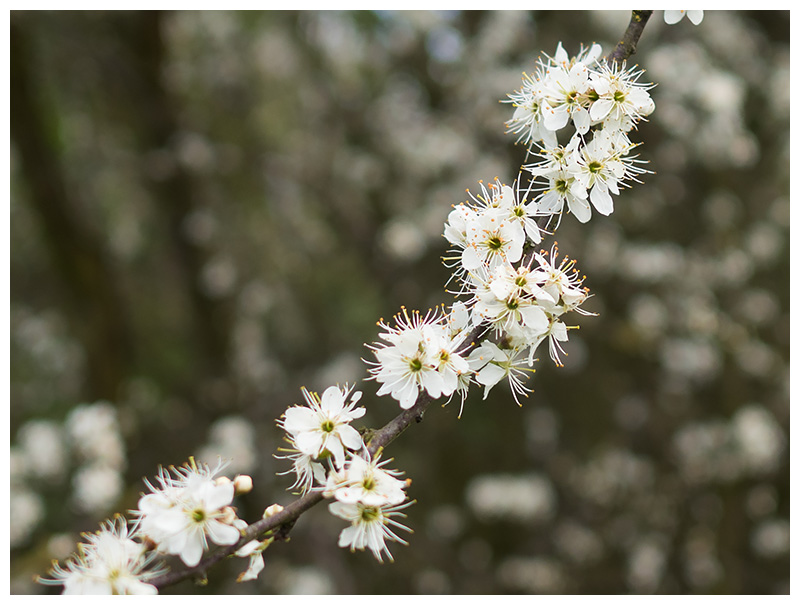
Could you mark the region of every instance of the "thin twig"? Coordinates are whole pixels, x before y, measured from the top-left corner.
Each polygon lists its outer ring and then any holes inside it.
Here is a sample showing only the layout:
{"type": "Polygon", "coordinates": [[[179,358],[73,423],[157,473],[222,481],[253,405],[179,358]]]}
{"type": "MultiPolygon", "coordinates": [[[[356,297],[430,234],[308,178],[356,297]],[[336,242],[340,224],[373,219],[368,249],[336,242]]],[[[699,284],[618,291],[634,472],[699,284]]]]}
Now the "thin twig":
{"type": "MultiPolygon", "coordinates": [[[[324,499],[321,491],[313,491],[289,504],[279,512],[252,524],[243,530],[241,539],[236,544],[218,549],[195,567],[170,572],[153,580],[151,584],[158,588],[168,586],[193,577],[202,578],[208,569],[223,559],[231,555],[247,543],[279,528],[286,528],[287,532],[301,515],[324,499]]],[[[403,411],[379,430],[375,431],[367,444],[370,454],[374,456],[395,439],[411,425],[421,420],[425,411],[435,400],[425,392],[421,392],[415,405],[403,411]]],[[[487,330],[485,324],[474,328],[465,340],[467,344],[461,352],[464,355],[479,345],[486,336],[487,330]]]]}
{"type": "Polygon", "coordinates": [[[637,45],[646,24],[653,12],[652,10],[633,10],[630,22],[625,32],[613,51],[607,57],[608,62],[621,62],[626,60],[636,52],[637,45]]]}

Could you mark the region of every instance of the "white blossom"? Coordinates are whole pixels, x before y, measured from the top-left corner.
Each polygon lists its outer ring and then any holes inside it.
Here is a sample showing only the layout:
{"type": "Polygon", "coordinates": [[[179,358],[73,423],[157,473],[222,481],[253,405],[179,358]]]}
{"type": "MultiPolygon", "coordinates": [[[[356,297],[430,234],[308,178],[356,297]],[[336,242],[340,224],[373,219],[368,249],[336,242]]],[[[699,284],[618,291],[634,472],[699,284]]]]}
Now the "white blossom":
{"type": "Polygon", "coordinates": [[[591,104],[590,115],[593,123],[604,122],[604,130],[613,129],[627,131],[640,120],[649,115],[655,110],[655,104],[647,91],[652,88],[653,84],[638,84],[638,78],[645,72],[641,71],[626,70],[624,65],[614,62],[610,64],[604,62],[591,77],[591,84],[598,98],[591,104]]]}
{"type": "Polygon", "coordinates": [[[694,25],[698,25],[703,21],[704,11],[700,10],[664,10],[664,19],[666,23],[671,25],[677,23],[682,20],[687,15],[689,19],[694,25]]]}
{"type": "Polygon", "coordinates": [[[165,572],[165,567],[153,564],[155,553],[149,550],[140,542],[135,540],[137,533],[135,527],[131,529],[124,518],[117,517],[104,523],[100,531],[92,534],[84,534],[85,542],[78,545],[78,552],[69,559],[64,568],[54,561],[50,578],[39,578],[40,583],[63,585],[63,595],[146,595],[157,594],[157,589],[149,582],[165,572]]]}
{"type": "Polygon", "coordinates": [[[403,308],[402,313],[395,316],[395,327],[391,327],[382,322],[378,324],[385,330],[379,336],[389,344],[378,344],[371,346],[377,359],[370,371],[374,379],[381,383],[377,396],[389,394],[405,409],[412,407],[416,402],[420,392],[424,390],[434,399],[452,394],[459,385],[459,376],[470,369],[457,350],[467,332],[461,332],[452,338],[446,327],[445,317],[431,311],[423,318],[416,310],[410,314],[403,308]]]}
{"type": "Polygon", "coordinates": [[[234,495],[234,484],[229,481],[215,481],[214,477],[220,469],[211,469],[206,465],[198,464],[193,459],[181,468],[171,468],[174,478],[168,471],[162,468],[157,478],[158,488],[148,482],[151,492],[140,499],[136,513],[140,518],[141,533],[157,544],[160,551],[170,554],[178,555],[187,566],[193,567],[198,564],[210,541],[218,545],[233,545],[240,539],[239,530],[233,525],[236,515],[230,506],[234,495]]]}
{"type": "Polygon", "coordinates": [[[380,563],[384,553],[391,562],[393,558],[386,544],[386,540],[395,541],[405,545],[408,543],[402,539],[393,531],[392,527],[409,531],[409,528],[394,520],[397,516],[406,517],[400,511],[411,504],[411,501],[398,505],[371,506],[360,503],[348,503],[336,501],[329,504],[329,512],[351,523],[349,527],[345,528],[340,534],[338,543],[339,547],[349,547],[351,551],[369,549],[380,563]]]}
{"type": "Polygon", "coordinates": [[[396,505],[402,503],[406,499],[405,490],[407,483],[396,478],[398,471],[388,470],[382,468],[388,461],[381,463],[378,457],[371,460],[365,450],[365,457],[358,455],[352,455],[341,471],[334,471],[329,474],[324,495],[345,503],[361,503],[368,506],[396,505]]]}
{"type": "Polygon", "coordinates": [[[513,116],[506,124],[509,132],[519,135],[517,141],[527,145],[533,142],[544,140],[547,144],[556,145],[556,137],[554,132],[545,127],[543,110],[545,106],[544,93],[542,82],[544,73],[544,68],[541,63],[537,72],[533,77],[523,72],[523,83],[520,90],[508,95],[508,102],[512,103],[515,108],[513,116]]]}
{"type": "Polygon", "coordinates": [[[307,406],[294,406],[287,409],[280,425],[291,437],[294,444],[301,453],[315,459],[331,455],[337,467],[341,467],[345,459],[345,449],[360,449],[363,441],[357,430],[348,424],[353,420],[362,417],[366,410],[362,407],[355,407],[361,396],[361,391],[354,392],[350,398],[350,402],[346,404],[352,388],[346,387],[331,386],[324,391],[321,398],[315,393],[302,389],[307,406]]]}
{"type": "Polygon", "coordinates": [[[536,371],[529,367],[524,350],[516,349],[502,349],[490,341],[485,341],[470,354],[470,361],[476,371],[475,380],[484,386],[484,401],[493,387],[504,378],[508,378],[514,400],[519,405],[518,395],[526,396],[532,391],[525,386],[521,377],[536,371]]]}
{"type": "Polygon", "coordinates": [[[536,295],[542,292],[534,282],[533,275],[527,266],[516,268],[506,263],[495,268],[486,280],[476,285],[473,313],[482,319],[491,323],[500,335],[520,325],[536,330],[544,331],[547,327],[548,321],[547,316],[537,303],[536,295]]]}
{"type": "MultiPolygon", "coordinates": [[[[647,171],[641,168],[635,156],[627,157],[635,146],[626,134],[656,109],[648,91],[652,84],[638,82],[644,70],[598,60],[601,51],[598,45],[580,51],[577,57],[570,58],[559,42],[555,56],[544,61],[540,59],[535,77],[527,76],[522,90],[509,96],[517,109],[509,125],[510,131],[518,133],[528,146],[528,151],[542,157],[539,162],[522,166],[534,176],[528,190],[537,192],[535,203],[530,205],[534,216],[561,214],[566,207],[581,223],[591,219],[591,206],[606,216],[614,210],[612,195],[619,195],[619,188],[647,171]],[[574,129],[568,144],[562,147],[553,133],[568,126],[571,120],[574,129]],[[530,113],[520,122],[518,112],[529,106],[536,107],[535,121],[530,113]]],[[[464,267],[469,271],[469,264],[475,264],[474,253],[464,248],[464,267]]],[[[496,246],[502,240],[499,233],[491,233],[496,246]]],[[[467,242],[470,233],[467,228],[464,232],[467,242]]],[[[508,257],[509,262],[515,263],[516,259],[508,257]]]]}
{"type": "Polygon", "coordinates": [[[571,118],[578,133],[585,134],[589,130],[591,119],[587,107],[589,102],[585,95],[589,87],[589,70],[586,65],[581,62],[577,62],[568,68],[556,67],[551,69],[543,85],[545,102],[544,115],[544,125],[548,130],[557,131],[565,127],[571,118]]]}
{"type": "Polygon", "coordinates": [[[445,237],[454,247],[454,255],[444,258],[449,266],[455,269],[454,277],[463,278],[484,268],[491,269],[500,264],[517,262],[521,259],[524,245],[529,240],[536,244],[541,242],[542,235],[536,219],[541,214],[535,200],[527,200],[527,194],[531,191],[522,192],[518,181],[512,186],[504,185],[498,178],[492,183],[486,184],[479,180],[480,193],[474,194],[468,190],[471,201],[457,205],[449,215],[444,232],[445,237]]]}
{"type": "Polygon", "coordinates": [[[533,254],[538,264],[535,275],[541,293],[537,299],[539,303],[545,310],[554,315],[559,315],[572,310],[588,315],[592,313],[581,310],[580,306],[589,296],[587,289],[582,287],[583,279],[575,266],[575,261],[565,256],[561,261],[557,263],[558,253],[557,244],[553,244],[549,252],[544,251],[533,254]]]}
{"type": "Polygon", "coordinates": [[[299,488],[299,493],[304,494],[311,490],[315,481],[323,485],[325,481],[325,468],[321,463],[316,461],[313,457],[298,450],[290,438],[290,442],[293,447],[289,450],[279,449],[279,451],[285,451],[290,452],[285,456],[277,456],[275,457],[287,459],[292,461],[292,468],[286,471],[276,473],[282,475],[294,472],[296,476],[296,481],[287,489],[292,490],[299,488]]]}
{"type": "Polygon", "coordinates": [[[518,135],[518,141],[528,145],[541,141],[547,147],[557,146],[556,132],[565,126],[571,117],[576,127],[584,133],[588,128],[587,100],[582,97],[587,92],[586,83],[589,67],[594,64],[603,50],[597,43],[586,49],[582,48],[577,56],[570,59],[560,42],[554,57],[547,57],[538,61],[537,70],[534,75],[523,74],[523,84],[520,90],[508,95],[508,101],[516,108],[513,116],[506,124],[508,131],[518,135]]]}

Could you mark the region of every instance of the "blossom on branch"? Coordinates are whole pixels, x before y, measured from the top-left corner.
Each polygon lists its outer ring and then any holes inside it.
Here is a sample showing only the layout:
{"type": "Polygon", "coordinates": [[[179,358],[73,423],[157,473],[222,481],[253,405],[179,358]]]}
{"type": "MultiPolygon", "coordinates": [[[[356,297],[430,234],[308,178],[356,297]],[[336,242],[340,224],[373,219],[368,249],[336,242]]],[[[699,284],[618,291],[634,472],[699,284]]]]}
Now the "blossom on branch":
{"type": "Polygon", "coordinates": [[[541,214],[536,203],[521,192],[517,181],[514,187],[503,184],[498,178],[487,186],[483,181],[479,181],[481,192],[475,195],[467,190],[472,200],[455,206],[445,225],[444,236],[454,247],[454,255],[444,258],[454,270],[455,279],[463,279],[466,275],[486,269],[490,270],[500,265],[516,263],[521,260],[524,247],[528,241],[537,244],[541,242],[542,235],[536,220],[541,214]]]}
{"type": "Polygon", "coordinates": [[[214,469],[206,465],[196,463],[193,459],[181,468],[170,467],[171,472],[162,468],[157,478],[158,487],[146,482],[151,491],[140,499],[135,514],[139,516],[141,533],[156,544],[159,551],[169,554],[178,555],[187,566],[194,567],[198,564],[210,541],[218,545],[233,545],[240,539],[240,532],[233,524],[237,517],[231,505],[234,494],[234,484],[229,480],[214,480],[215,475],[221,470],[221,465],[214,469]]]}
{"type": "Polygon", "coordinates": [[[393,517],[405,517],[401,510],[411,505],[412,501],[397,505],[372,506],[361,503],[347,503],[339,501],[334,501],[329,506],[330,513],[352,523],[341,532],[338,543],[340,547],[349,547],[351,551],[369,549],[380,563],[383,552],[391,562],[393,558],[386,544],[386,540],[395,541],[407,546],[407,541],[402,539],[393,531],[392,527],[407,531],[411,531],[407,526],[395,521],[393,517]]]}
{"type": "Polygon", "coordinates": [[[459,377],[469,371],[469,366],[458,350],[466,334],[463,330],[455,336],[451,335],[446,317],[431,310],[423,319],[417,310],[409,314],[404,307],[401,314],[395,316],[395,327],[389,326],[381,321],[378,325],[385,330],[379,335],[388,344],[380,343],[368,346],[373,350],[377,360],[369,370],[375,380],[382,384],[376,395],[390,394],[405,409],[412,407],[416,402],[420,392],[424,390],[434,399],[452,395],[459,386],[459,377]]]}
{"type": "Polygon", "coordinates": [[[274,456],[277,458],[287,459],[292,461],[292,466],[289,470],[277,473],[277,475],[282,475],[294,472],[296,476],[296,481],[287,489],[292,490],[299,488],[299,493],[303,495],[311,490],[315,482],[324,484],[326,475],[324,466],[312,456],[299,451],[291,438],[287,438],[293,447],[289,450],[279,447],[279,451],[289,452],[284,456],[274,456]]]}
{"type": "Polygon", "coordinates": [[[362,394],[359,390],[350,395],[352,388],[346,385],[342,388],[335,386],[328,387],[323,393],[321,398],[317,393],[310,392],[303,388],[302,390],[307,406],[293,406],[287,409],[279,425],[290,435],[297,450],[313,459],[317,459],[332,456],[337,467],[344,465],[346,448],[356,450],[361,448],[363,443],[358,431],[349,424],[352,420],[362,417],[366,411],[364,407],[355,407],[362,394]]]}
{"type": "Polygon", "coordinates": [[[395,478],[400,472],[381,468],[390,461],[380,463],[378,457],[371,459],[365,449],[365,458],[358,455],[352,455],[341,471],[332,471],[328,476],[324,495],[345,503],[360,503],[370,506],[394,505],[402,503],[406,498],[405,489],[408,483],[395,478]]]}
{"type": "Polygon", "coordinates": [[[517,109],[508,124],[510,132],[519,132],[518,111],[531,103],[526,99],[536,92],[536,106],[541,116],[536,133],[524,138],[529,154],[538,155],[542,160],[523,166],[534,177],[528,189],[538,193],[534,206],[538,215],[560,215],[566,207],[581,223],[591,219],[591,206],[605,216],[614,210],[612,195],[618,195],[621,187],[647,171],[639,166],[639,161],[629,153],[637,146],[628,139],[628,132],[655,110],[655,105],[648,92],[652,84],[638,82],[644,70],[598,60],[601,50],[597,44],[589,50],[582,49],[578,56],[570,59],[559,42],[555,58],[540,59],[536,77],[525,76],[523,90],[507,95],[517,109]],[[568,143],[559,143],[557,134],[572,121],[574,129],[568,143]]]}

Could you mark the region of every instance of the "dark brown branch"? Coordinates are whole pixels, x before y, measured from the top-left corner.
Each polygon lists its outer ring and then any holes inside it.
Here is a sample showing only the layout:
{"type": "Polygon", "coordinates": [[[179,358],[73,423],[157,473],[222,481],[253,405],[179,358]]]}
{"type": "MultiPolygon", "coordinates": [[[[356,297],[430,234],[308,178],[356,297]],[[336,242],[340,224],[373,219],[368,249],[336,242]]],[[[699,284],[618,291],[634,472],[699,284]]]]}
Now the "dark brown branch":
{"type": "MultiPolygon", "coordinates": [[[[319,503],[324,499],[321,491],[314,491],[294,501],[278,513],[254,523],[243,532],[243,537],[237,544],[219,549],[205,559],[196,567],[171,572],[154,580],[152,584],[158,588],[174,584],[192,577],[203,577],[207,569],[229,556],[248,542],[279,528],[290,528],[303,513],[319,503]]],[[[434,400],[423,394],[412,408],[402,412],[374,435],[369,444],[370,453],[374,454],[395,438],[419,418],[434,400]]]]}
{"type": "Polygon", "coordinates": [[[621,62],[626,60],[636,52],[637,45],[646,24],[652,14],[653,10],[632,10],[631,19],[628,26],[621,39],[618,43],[615,48],[607,57],[608,62],[621,62]]]}
{"type": "MultiPolygon", "coordinates": [[[[192,577],[203,577],[207,569],[229,556],[247,543],[279,528],[289,530],[298,518],[306,511],[321,502],[324,498],[320,491],[314,491],[294,501],[278,513],[254,523],[244,530],[242,539],[235,545],[221,548],[205,559],[196,567],[171,572],[154,580],[152,584],[158,588],[171,585],[192,577]]],[[[415,405],[401,413],[372,435],[367,445],[371,455],[375,455],[413,424],[421,420],[425,411],[435,400],[422,391],[415,405]]],[[[477,346],[486,337],[487,326],[481,325],[473,329],[465,340],[467,344],[461,353],[466,354],[477,346]]]]}

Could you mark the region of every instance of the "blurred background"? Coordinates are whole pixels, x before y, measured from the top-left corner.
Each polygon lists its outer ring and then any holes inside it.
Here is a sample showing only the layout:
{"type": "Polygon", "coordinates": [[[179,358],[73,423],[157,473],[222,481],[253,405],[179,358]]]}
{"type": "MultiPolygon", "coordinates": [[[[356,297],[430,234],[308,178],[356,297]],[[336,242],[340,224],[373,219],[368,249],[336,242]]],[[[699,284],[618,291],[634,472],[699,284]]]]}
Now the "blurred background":
{"type": "MultiPolygon", "coordinates": [[[[367,343],[377,339],[376,321],[400,310],[449,303],[443,222],[479,179],[513,181],[525,153],[503,129],[513,109],[498,102],[520,85],[542,51],[553,55],[560,40],[571,55],[595,40],[609,53],[629,22],[628,12],[11,12],[10,548],[12,593],[55,592],[32,581],[112,513],[131,509],[160,465],[230,458],[229,473],[251,473],[256,489],[237,503],[241,517],[254,522],[268,504],[290,502],[288,462],[274,458],[282,437],[274,422],[289,405],[301,403],[300,386],[315,390],[366,378],[367,343]]],[[[381,565],[368,553],[351,553],[335,545],[344,523],[319,505],[299,519],[288,542],[268,549],[265,570],[255,583],[235,584],[247,561],[228,561],[214,569],[205,588],[184,581],[166,593],[457,593],[789,593],[789,12],[706,12],[703,24],[665,25],[659,10],[648,23],[634,59],[646,72],[657,111],[632,135],[653,173],[615,199],[616,212],[583,225],[566,215],[557,235],[560,251],[576,259],[594,295],[585,306],[598,317],[573,316],[566,368],[555,368],[545,355],[531,385],[536,392],[518,408],[504,383],[484,401],[475,389],[458,420],[458,402],[433,408],[386,452],[410,479],[409,546],[393,545],[394,563],[381,565]]],[[[362,383],[367,426],[380,427],[400,409],[371,382],[362,383]]]]}

